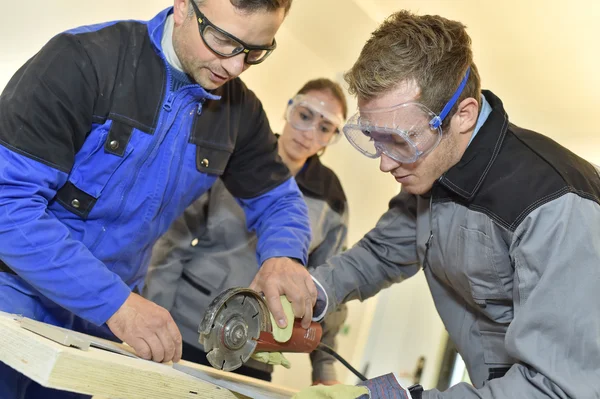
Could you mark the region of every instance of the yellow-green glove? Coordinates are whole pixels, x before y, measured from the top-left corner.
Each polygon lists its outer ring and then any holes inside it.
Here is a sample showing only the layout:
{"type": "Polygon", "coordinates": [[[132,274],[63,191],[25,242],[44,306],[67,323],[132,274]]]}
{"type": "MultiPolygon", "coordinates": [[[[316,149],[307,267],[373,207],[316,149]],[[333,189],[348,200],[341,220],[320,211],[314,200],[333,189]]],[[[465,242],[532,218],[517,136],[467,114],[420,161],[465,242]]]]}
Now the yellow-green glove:
{"type": "Polygon", "coordinates": [[[295,320],[292,305],[285,295],[281,295],[280,299],[287,321],[287,326],[284,328],[279,328],[271,312],[270,317],[273,330],[273,336],[276,342],[287,342],[291,338],[293,330],[294,318],[295,320]]]}
{"type": "MultiPolygon", "coordinates": [[[[293,330],[294,316],[291,303],[285,296],[281,296],[280,298],[287,320],[287,326],[283,329],[278,326],[271,313],[270,315],[273,331],[273,336],[276,342],[286,342],[291,338],[293,330]]],[[[291,368],[291,363],[285,358],[281,352],[257,352],[252,355],[252,358],[263,363],[274,365],[281,365],[286,368],[291,368]]]]}
{"type": "Polygon", "coordinates": [[[257,352],[259,353],[254,353],[251,357],[254,359],[263,363],[274,365],[280,365],[288,369],[291,368],[291,363],[284,356],[281,352],[257,352]]]}
{"type": "Polygon", "coordinates": [[[328,386],[316,385],[305,389],[294,395],[293,399],[357,399],[364,395],[368,395],[365,397],[369,397],[370,393],[367,387],[361,386],[339,385],[328,386]]]}

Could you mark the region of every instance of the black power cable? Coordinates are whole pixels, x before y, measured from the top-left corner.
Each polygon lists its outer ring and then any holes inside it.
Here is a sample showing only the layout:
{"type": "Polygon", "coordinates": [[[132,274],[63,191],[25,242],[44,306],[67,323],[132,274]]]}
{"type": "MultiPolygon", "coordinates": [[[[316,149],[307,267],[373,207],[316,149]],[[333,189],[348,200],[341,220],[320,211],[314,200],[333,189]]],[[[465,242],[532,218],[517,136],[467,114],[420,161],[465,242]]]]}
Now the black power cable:
{"type": "Polygon", "coordinates": [[[368,379],[354,368],[344,359],[332,348],[322,343],[319,343],[316,349],[331,355],[339,361],[346,367],[356,376],[362,381],[366,381],[368,379]]]}

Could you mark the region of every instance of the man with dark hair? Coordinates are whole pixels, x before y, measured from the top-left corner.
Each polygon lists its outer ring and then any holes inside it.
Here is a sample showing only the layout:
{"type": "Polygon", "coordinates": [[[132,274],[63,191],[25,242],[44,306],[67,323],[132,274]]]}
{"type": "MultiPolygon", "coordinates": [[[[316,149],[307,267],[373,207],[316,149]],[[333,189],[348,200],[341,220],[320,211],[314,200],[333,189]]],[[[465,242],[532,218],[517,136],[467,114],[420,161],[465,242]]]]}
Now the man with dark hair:
{"type": "MultiPolygon", "coordinates": [[[[292,0],[204,0],[200,5],[188,0],[176,0],[173,6],[147,22],[117,21],[74,29],[54,37],[14,75],[0,97],[0,310],[60,326],[124,341],[142,357],[159,362],[178,361],[181,355],[181,336],[169,312],[136,294],[141,291],[153,243],[193,201],[209,189],[219,177],[244,209],[248,228],[258,233],[257,257],[261,267],[270,272],[286,271],[279,284],[303,285],[306,297],[289,295],[296,315],[308,326],[316,291],[309,293],[305,288],[311,279],[305,268],[310,232],[306,205],[293,178],[277,154],[277,146],[261,104],[237,77],[251,65],[262,63],[276,47],[275,37],[292,0]]],[[[70,397],[68,393],[47,390],[0,363],[0,390],[2,399],[70,397]]],[[[275,284],[265,293],[279,300],[280,285],[275,284]]]]}
{"type": "MultiPolygon", "coordinates": [[[[511,124],[501,101],[493,92],[481,89],[468,35],[463,24],[437,16],[420,16],[404,11],[392,15],[374,32],[346,77],[352,93],[357,95],[359,112],[348,121],[343,131],[353,146],[366,156],[380,159],[380,170],[391,174],[403,187],[375,228],[353,247],[312,272],[319,285],[316,313],[321,314],[324,307],[329,311],[347,300],[368,298],[393,283],[401,282],[423,269],[436,306],[453,343],[465,361],[472,384],[460,383],[443,392],[414,388],[407,392],[392,374],[369,381],[359,387],[315,387],[299,394],[298,398],[321,398],[339,391],[337,398],[354,398],[371,393],[371,398],[444,398],[535,399],[600,397],[600,266],[600,170],[545,136],[511,124]]],[[[256,286],[269,284],[269,277],[262,275],[256,286]]],[[[422,329],[417,319],[406,328],[422,329]]]]}

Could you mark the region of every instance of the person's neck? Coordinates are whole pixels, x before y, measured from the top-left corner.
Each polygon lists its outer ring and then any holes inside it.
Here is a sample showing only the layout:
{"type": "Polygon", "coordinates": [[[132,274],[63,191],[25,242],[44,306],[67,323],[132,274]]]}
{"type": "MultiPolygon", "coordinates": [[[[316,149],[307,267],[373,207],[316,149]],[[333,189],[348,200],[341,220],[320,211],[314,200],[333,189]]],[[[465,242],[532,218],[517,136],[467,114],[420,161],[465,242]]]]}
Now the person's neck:
{"type": "Polygon", "coordinates": [[[174,21],[172,13],[167,17],[164,28],[163,35],[161,42],[163,53],[168,63],[174,68],[179,71],[184,72],[183,67],[175,51],[173,44],[174,21]]]}
{"type": "Polygon", "coordinates": [[[306,162],[306,158],[305,160],[295,160],[290,157],[289,156],[279,145],[278,147],[278,152],[283,161],[289,169],[292,176],[296,176],[300,171],[306,162]]]}
{"type": "Polygon", "coordinates": [[[460,155],[459,160],[463,156],[470,144],[472,138],[475,133],[475,125],[473,125],[473,127],[466,132],[462,133],[459,137],[460,143],[460,155]]]}
{"type": "Polygon", "coordinates": [[[465,132],[459,134],[456,140],[457,140],[454,146],[454,150],[451,150],[451,158],[450,156],[451,161],[447,170],[446,171],[458,164],[463,157],[466,151],[469,146],[469,142],[471,138],[474,133],[474,127],[465,132]]]}

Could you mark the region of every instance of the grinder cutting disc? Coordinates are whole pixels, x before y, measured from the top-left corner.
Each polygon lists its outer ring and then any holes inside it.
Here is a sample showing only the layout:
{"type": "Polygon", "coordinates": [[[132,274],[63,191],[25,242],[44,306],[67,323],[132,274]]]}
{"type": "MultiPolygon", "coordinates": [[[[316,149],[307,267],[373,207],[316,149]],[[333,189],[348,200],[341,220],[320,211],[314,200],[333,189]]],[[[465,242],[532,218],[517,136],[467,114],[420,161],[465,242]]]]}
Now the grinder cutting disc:
{"type": "Polygon", "coordinates": [[[199,341],[207,353],[207,359],[214,368],[230,371],[235,370],[249,359],[257,345],[256,341],[263,330],[270,331],[271,326],[266,305],[261,297],[255,292],[248,289],[234,288],[225,291],[215,298],[207,310],[205,314],[199,329],[200,334],[199,341]]]}

